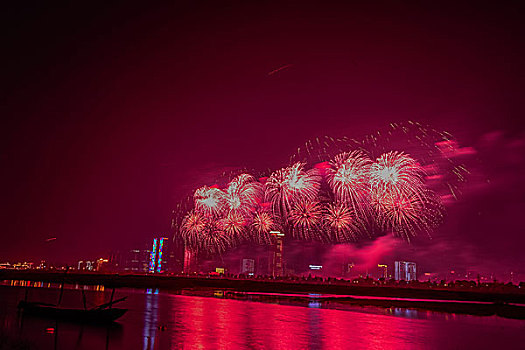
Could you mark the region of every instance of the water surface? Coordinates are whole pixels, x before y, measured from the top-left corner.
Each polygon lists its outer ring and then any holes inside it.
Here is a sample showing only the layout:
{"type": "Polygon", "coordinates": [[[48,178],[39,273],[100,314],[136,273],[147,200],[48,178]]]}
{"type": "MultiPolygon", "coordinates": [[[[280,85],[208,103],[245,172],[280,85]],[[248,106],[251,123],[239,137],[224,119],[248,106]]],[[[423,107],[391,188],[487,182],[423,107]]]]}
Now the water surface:
{"type": "MultiPolygon", "coordinates": [[[[464,349],[525,348],[525,321],[505,319],[496,316],[484,317],[458,315],[403,309],[383,309],[368,307],[333,308],[314,299],[306,305],[280,304],[224,299],[222,291],[186,291],[178,294],[154,290],[121,289],[116,291],[115,297],[128,296],[127,300],[119,306],[130,310],[113,326],[84,325],[30,317],[19,315],[16,308],[18,300],[23,299],[26,288],[13,286],[0,286],[0,348],[41,349],[234,349],[242,348],[261,349],[464,349]]],[[[56,285],[41,284],[29,289],[29,301],[57,302],[59,292],[56,285]]],[[[112,292],[96,286],[86,289],[88,306],[105,303],[112,292]]],[[[67,307],[82,307],[81,292],[72,285],[65,289],[61,305],[67,307]]]]}

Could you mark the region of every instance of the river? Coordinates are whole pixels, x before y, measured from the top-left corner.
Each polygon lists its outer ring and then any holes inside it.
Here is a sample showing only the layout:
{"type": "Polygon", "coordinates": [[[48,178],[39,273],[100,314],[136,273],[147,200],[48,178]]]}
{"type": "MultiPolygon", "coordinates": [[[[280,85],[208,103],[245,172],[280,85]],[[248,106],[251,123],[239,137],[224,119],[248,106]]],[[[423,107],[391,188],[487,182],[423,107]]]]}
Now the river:
{"type": "MultiPolygon", "coordinates": [[[[497,316],[483,317],[404,309],[386,309],[371,307],[334,307],[315,300],[305,304],[257,302],[227,299],[222,291],[194,291],[172,292],[154,290],[120,289],[116,291],[115,298],[127,296],[127,300],[118,306],[130,309],[126,314],[111,326],[77,324],[24,316],[18,314],[16,306],[28,290],[28,301],[56,302],[59,294],[58,286],[32,282],[30,288],[18,286],[0,286],[0,349],[209,349],[413,349],[491,349],[498,348],[525,349],[525,321],[506,319],[497,316]]],[[[89,307],[109,301],[111,292],[100,286],[84,287],[89,307]]],[[[68,286],[64,291],[61,307],[81,307],[82,299],[79,286],[68,286]]]]}

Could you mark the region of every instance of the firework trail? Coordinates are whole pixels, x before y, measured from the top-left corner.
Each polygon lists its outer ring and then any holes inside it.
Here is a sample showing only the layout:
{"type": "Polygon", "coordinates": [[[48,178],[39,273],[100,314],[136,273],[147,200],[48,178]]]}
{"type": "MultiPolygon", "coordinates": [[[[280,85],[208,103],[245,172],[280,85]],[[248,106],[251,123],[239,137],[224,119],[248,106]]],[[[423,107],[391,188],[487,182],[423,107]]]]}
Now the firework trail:
{"type": "Polygon", "coordinates": [[[311,200],[315,199],[318,193],[320,185],[320,177],[317,173],[316,169],[312,169],[308,171],[304,171],[304,163],[296,163],[291,166],[276,171],[266,180],[265,195],[266,199],[272,204],[272,210],[275,216],[279,217],[285,221],[294,203],[300,200],[311,200]]]}
{"type": "Polygon", "coordinates": [[[359,229],[357,222],[358,218],[354,211],[353,211],[341,203],[328,203],[324,209],[323,221],[323,225],[326,230],[330,232],[335,242],[345,242],[357,240],[359,229]]]}
{"type": "Polygon", "coordinates": [[[322,213],[322,208],[319,202],[307,200],[300,200],[294,205],[289,214],[289,220],[292,226],[292,233],[295,238],[311,240],[312,239],[322,239],[321,233],[322,213]]]}
{"type": "Polygon", "coordinates": [[[370,190],[370,173],[372,162],[364,152],[357,150],[356,151],[346,152],[336,155],[329,163],[330,167],[327,170],[327,181],[335,196],[337,202],[343,203],[352,207],[355,212],[363,215],[367,215],[369,211],[369,202],[368,198],[370,190]]]}

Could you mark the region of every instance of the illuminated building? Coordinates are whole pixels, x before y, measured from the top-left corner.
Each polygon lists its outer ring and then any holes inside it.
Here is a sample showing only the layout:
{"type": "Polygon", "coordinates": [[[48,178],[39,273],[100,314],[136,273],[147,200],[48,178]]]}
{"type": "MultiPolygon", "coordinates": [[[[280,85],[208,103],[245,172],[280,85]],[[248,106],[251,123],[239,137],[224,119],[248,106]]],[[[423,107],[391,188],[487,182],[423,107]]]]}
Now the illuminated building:
{"type": "Polygon", "coordinates": [[[96,265],[95,270],[100,272],[106,270],[107,265],[109,261],[108,259],[98,258],[100,259],[96,260],[96,265]]]}
{"type": "Polygon", "coordinates": [[[399,261],[395,261],[395,279],[398,280],[413,281],[417,280],[416,267],[416,263],[412,262],[399,261]]]}
{"type": "Polygon", "coordinates": [[[95,261],[91,261],[85,260],[87,261],[78,261],[77,266],[77,270],[82,271],[91,271],[95,270],[96,266],[96,262],[95,261]]]}
{"type": "Polygon", "coordinates": [[[275,245],[273,245],[273,249],[270,254],[271,258],[270,260],[271,266],[270,271],[272,271],[272,276],[276,277],[277,276],[282,276],[284,271],[283,267],[283,239],[285,234],[278,231],[270,231],[270,233],[275,240],[275,245]]]}
{"type": "Polygon", "coordinates": [[[255,261],[252,259],[242,259],[241,262],[241,268],[240,273],[242,274],[246,274],[252,276],[254,275],[255,269],[255,261]]]}
{"type": "Polygon", "coordinates": [[[379,276],[379,278],[384,278],[385,280],[388,279],[388,266],[385,264],[378,264],[379,276]]]}
{"type": "Polygon", "coordinates": [[[165,263],[164,258],[164,251],[167,244],[168,238],[164,237],[154,238],[153,241],[152,249],[150,253],[149,267],[148,269],[149,273],[160,273],[164,271],[163,267],[164,267],[165,263]]]}

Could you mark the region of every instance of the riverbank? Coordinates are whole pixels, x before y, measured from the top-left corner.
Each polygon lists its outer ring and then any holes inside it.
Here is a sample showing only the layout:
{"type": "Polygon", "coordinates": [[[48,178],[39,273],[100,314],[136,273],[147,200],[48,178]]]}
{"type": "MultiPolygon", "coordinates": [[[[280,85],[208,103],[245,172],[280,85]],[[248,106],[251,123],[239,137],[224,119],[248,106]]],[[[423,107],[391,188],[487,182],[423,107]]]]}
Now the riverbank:
{"type": "Polygon", "coordinates": [[[525,305],[516,305],[497,302],[479,302],[457,301],[431,300],[411,299],[351,297],[339,296],[307,295],[266,294],[258,293],[234,292],[225,292],[225,298],[258,302],[282,303],[309,306],[316,305],[326,307],[350,306],[371,307],[369,306],[387,309],[412,309],[421,310],[478,316],[493,316],[495,315],[506,318],[525,320],[525,305]]]}
{"type": "Polygon", "coordinates": [[[86,273],[33,271],[0,270],[0,280],[22,280],[39,282],[66,283],[89,285],[103,285],[107,288],[118,288],[122,287],[137,288],[160,288],[168,290],[193,289],[221,289],[245,292],[276,293],[314,293],[342,295],[380,297],[414,299],[472,301],[506,304],[510,303],[525,304],[525,292],[520,290],[515,293],[492,291],[429,289],[421,289],[409,287],[379,286],[358,286],[346,281],[321,282],[317,281],[303,281],[256,279],[239,279],[220,277],[154,275],[86,273]]]}

